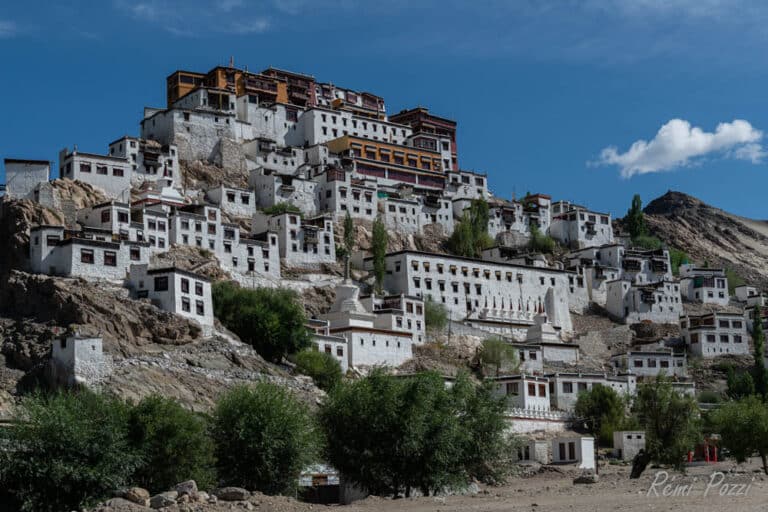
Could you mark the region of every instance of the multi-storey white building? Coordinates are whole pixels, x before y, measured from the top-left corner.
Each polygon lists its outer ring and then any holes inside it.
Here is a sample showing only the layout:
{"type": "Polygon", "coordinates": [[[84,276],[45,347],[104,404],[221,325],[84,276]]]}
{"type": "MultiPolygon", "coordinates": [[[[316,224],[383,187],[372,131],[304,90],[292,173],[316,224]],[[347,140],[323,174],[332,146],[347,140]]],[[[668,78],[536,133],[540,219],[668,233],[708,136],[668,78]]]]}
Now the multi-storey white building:
{"type": "Polygon", "coordinates": [[[76,148],[71,152],[65,148],[59,152],[59,176],[87,183],[104,191],[109,197],[126,202],[130,200],[132,168],[127,159],[103,155],[79,152],[76,148]]]}
{"type": "MultiPolygon", "coordinates": [[[[573,331],[569,309],[569,273],[562,270],[521,266],[445,255],[412,251],[401,251],[386,255],[386,273],[383,286],[390,292],[431,298],[446,307],[453,319],[462,319],[470,317],[503,322],[511,329],[517,329],[521,338],[533,323],[535,314],[545,313],[554,327],[564,332],[573,331]]],[[[372,268],[372,259],[368,257],[365,261],[367,268],[372,268]]]]}
{"type": "Polygon", "coordinates": [[[551,407],[549,380],[545,377],[522,374],[518,375],[496,377],[492,379],[495,383],[495,395],[506,397],[508,407],[511,408],[533,411],[549,411],[551,407]]]}
{"type": "Polygon", "coordinates": [[[34,191],[40,183],[48,182],[50,178],[50,161],[36,160],[16,159],[4,158],[5,178],[5,195],[11,198],[18,199],[33,198],[34,191]]]}
{"type": "Polygon", "coordinates": [[[729,302],[728,282],[726,274],[724,269],[714,269],[698,267],[691,264],[681,264],[679,271],[681,282],[682,296],[692,302],[712,304],[717,304],[723,306],[727,306],[729,302]]]}
{"type": "Polygon", "coordinates": [[[297,213],[286,213],[271,215],[258,212],[253,216],[252,231],[258,233],[265,231],[271,231],[277,234],[280,257],[289,266],[314,266],[325,263],[332,263],[336,261],[335,244],[332,218],[325,216],[319,216],[314,218],[306,219],[297,213]]]}
{"type": "Polygon", "coordinates": [[[134,298],[149,298],[158,308],[197,321],[208,333],[212,330],[214,320],[210,281],[205,277],[192,272],[173,267],[151,268],[146,264],[142,265],[131,265],[128,278],[128,284],[132,291],[134,298]]]}
{"type": "Polygon", "coordinates": [[[734,294],[737,301],[746,304],[747,307],[753,307],[757,305],[764,308],[768,303],[768,299],[765,294],[759,291],[756,287],[747,285],[741,285],[734,288],[734,294]]]}
{"type": "Polygon", "coordinates": [[[157,183],[161,186],[177,188],[181,188],[182,183],[177,150],[176,146],[172,144],[164,146],[154,140],[145,140],[134,137],[125,136],[109,144],[109,156],[125,159],[130,163],[132,171],[131,176],[133,186],[140,186],[144,181],[157,183]]]}
{"type": "Polygon", "coordinates": [[[491,195],[489,191],[488,184],[487,175],[465,170],[450,170],[446,172],[447,179],[444,193],[446,197],[453,199],[490,199],[491,195]]]}
{"type": "Polygon", "coordinates": [[[77,222],[86,227],[102,229],[116,235],[122,240],[143,241],[138,235],[143,231],[131,222],[131,213],[129,204],[115,201],[111,201],[82,209],[77,212],[77,222]]]}
{"type": "Polygon", "coordinates": [[[308,328],[312,334],[313,350],[321,351],[333,357],[337,360],[341,367],[342,373],[346,373],[349,368],[348,346],[347,339],[342,336],[330,335],[330,322],[327,320],[322,320],[314,318],[308,320],[308,328]]]}
{"type": "Polygon", "coordinates": [[[579,248],[612,244],[614,240],[610,214],[590,211],[584,207],[565,201],[560,201],[552,204],[552,219],[549,232],[553,238],[570,247],[579,248]]]}
{"type": "Polygon", "coordinates": [[[425,340],[424,304],[422,298],[402,294],[380,297],[372,295],[360,297],[361,304],[369,311],[375,314],[374,326],[378,328],[397,331],[406,330],[412,334],[412,340],[414,344],[422,344],[425,340]]]}
{"type": "Polygon", "coordinates": [[[394,195],[388,195],[379,199],[379,208],[382,213],[383,220],[388,229],[402,233],[421,233],[427,225],[440,225],[443,234],[448,235],[454,231],[454,220],[451,202],[440,196],[430,194],[423,196],[416,196],[398,197],[394,195]]]}
{"type": "Polygon", "coordinates": [[[591,390],[595,386],[601,385],[609,387],[621,395],[628,396],[634,395],[637,384],[637,378],[634,374],[613,375],[594,373],[554,373],[546,376],[549,381],[549,389],[551,400],[551,408],[566,411],[572,411],[575,406],[579,393],[591,390]]]}
{"type": "Polygon", "coordinates": [[[354,218],[371,221],[375,220],[378,214],[378,197],[376,180],[369,178],[354,178],[353,173],[334,168],[330,168],[316,177],[320,183],[317,190],[319,196],[318,207],[319,211],[333,215],[337,219],[342,218],[348,213],[354,218]]]}
{"type": "Polygon", "coordinates": [[[297,146],[308,146],[325,143],[345,135],[349,135],[366,139],[404,145],[408,143],[412,135],[411,127],[355,114],[351,112],[342,110],[334,110],[319,107],[305,110],[299,117],[294,129],[286,133],[286,144],[297,146]]]}
{"type": "Polygon", "coordinates": [[[682,311],[682,302],[680,298],[680,284],[675,281],[661,281],[641,284],[633,282],[627,279],[606,282],[606,310],[615,318],[628,324],[646,321],[657,323],[676,323],[682,311]]]}
{"type": "Polygon", "coordinates": [[[749,353],[749,339],[746,328],[747,323],[741,314],[734,313],[713,312],[701,315],[681,316],[680,321],[681,335],[690,354],[700,357],[709,358],[730,354],[740,355],[749,353]]]}
{"type": "Polygon", "coordinates": [[[256,198],[255,193],[251,190],[233,187],[228,187],[224,185],[220,185],[206,191],[206,199],[218,207],[224,212],[232,216],[250,218],[256,213],[256,198]]]}
{"type": "Polygon", "coordinates": [[[611,363],[617,371],[631,372],[636,375],[644,377],[652,377],[662,374],[667,376],[686,377],[687,373],[686,354],[676,354],[670,349],[660,349],[658,350],[630,350],[624,353],[611,356],[611,363]]]}
{"type": "Polygon", "coordinates": [[[313,215],[317,213],[321,194],[320,183],[313,179],[308,179],[299,175],[284,174],[275,172],[267,173],[260,169],[251,170],[248,184],[253,188],[257,205],[263,209],[282,203],[290,204],[298,208],[304,215],[313,215]]]}
{"type": "Polygon", "coordinates": [[[81,277],[87,279],[121,280],[125,278],[129,265],[149,262],[149,249],[146,243],[113,238],[112,232],[106,231],[98,237],[92,233],[67,231],[63,226],[37,226],[30,229],[30,267],[32,272],[67,277],[81,277]]]}

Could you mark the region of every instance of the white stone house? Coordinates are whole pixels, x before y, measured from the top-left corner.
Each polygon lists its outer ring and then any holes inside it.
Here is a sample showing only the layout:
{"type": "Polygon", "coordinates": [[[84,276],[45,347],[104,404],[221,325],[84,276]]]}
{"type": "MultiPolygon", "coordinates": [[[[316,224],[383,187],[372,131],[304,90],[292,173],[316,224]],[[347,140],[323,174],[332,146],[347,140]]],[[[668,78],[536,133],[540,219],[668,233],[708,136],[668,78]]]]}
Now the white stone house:
{"type": "Polygon", "coordinates": [[[519,371],[526,374],[539,375],[543,372],[543,365],[544,361],[543,352],[541,345],[525,343],[514,343],[513,346],[517,349],[518,353],[519,371]]]}
{"type": "Polygon", "coordinates": [[[77,220],[79,224],[86,227],[104,229],[124,240],[141,241],[138,237],[139,230],[131,221],[131,213],[129,204],[115,201],[108,202],[81,209],[77,211],[77,220]]]}
{"type": "Polygon", "coordinates": [[[124,280],[129,265],[149,262],[149,249],[146,243],[118,239],[114,241],[111,234],[107,232],[97,240],[95,235],[84,232],[67,231],[63,226],[37,226],[30,229],[30,268],[32,272],[67,277],[80,277],[92,280],[124,280]]]}
{"type": "Polygon", "coordinates": [[[735,287],[734,292],[736,300],[747,305],[747,307],[753,307],[757,305],[764,307],[768,304],[768,300],[766,300],[766,295],[758,290],[756,287],[747,285],[742,285],[735,287]]]}
{"type": "Polygon", "coordinates": [[[313,218],[302,218],[301,214],[292,212],[273,215],[268,215],[258,211],[253,217],[252,230],[256,234],[268,230],[277,234],[280,257],[287,265],[299,267],[316,266],[325,263],[332,263],[336,262],[335,243],[333,229],[333,222],[330,216],[320,216],[313,218]]]}
{"type": "Polygon", "coordinates": [[[299,117],[295,127],[286,134],[286,143],[297,146],[322,144],[346,135],[367,139],[403,145],[407,143],[412,134],[411,127],[352,113],[348,111],[318,107],[305,110],[299,117]]]}
{"type": "Polygon", "coordinates": [[[681,336],[685,342],[688,352],[692,355],[704,358],[710,358],[730,354],[741,355],[750,353],[749,338],[747,331],[747,323],[741,314],[734,313],[713,312],[697,316],[691,315],[680,317],[681,336]]]}
{"type": "Polygon", "coordinates": [[[621,460],[630,461],[642,450],[644,450],[646,445],[646,435],[644,431],[613,431],[613,456],[621,460]]]}
{"type": "Polygon", "coordinates": [[[548,321],[546,315],[540,314],[534,317],[534,324],[528,328],[526,335],[526,343],[535,345],[540,347],[543,362],[552,362],[575,363],[579,361],[579,348],[577,344],[565,343],[560,339],[558,333],[548,321]]]}
{"type": "Polygon", "coordinates": [[[359,288],[353,284],[346,282],[336,287],[336,299],[329,312],[320,316],[320,319],[329,321],[328,335],[346,338],[347,342],[348,367],[398,366],[412,357],[412,333],[405,330],[382,329],[375,326],[376,314],[367,310],[359,300],[359,288]]]}
{"type": "Polygon", "coordinates": [[[671,269],[669,251],[665,249],[653,250],[642,250],[626,249],[617,251],[621,258],[621,278],[630,280],[638,284],[650,283],[654,283],[662,281],[670,281],[674,279],[671,269]]]}
{"type": "Polygon", "coordinates": [[[558,201],[552,205],[552,219],[549,231],[550,236],[567,246],[579,248],[612,244],[614,240],[610,214],[591,211],[582,206],[565,201],[558,201]]]}
{"type": "Polygon", "coordinates": [[[51,376],[54,384],[59,386],[72,387],[84,385],[88,386],[96,383],[108,375],[111,361],[103,354],[102,339],[98,337],[72,335],[60,339],[54,340],[51,347],[51,376]]]}
{"type": "MultiPolygon", "coordinates": [[[[565,332],[572,331],[569,303],[569,273],[561,270],[514,265],[446,255],[406,250],[387,254],[384,288],[391,293],[404,294],[412,296],[430,297],[438,303],[443,303],[454,320],[469,318],[503,323],[506,331],[515,331],[518,338],[523,338],[535,315],[544,313],[555,328],[565,332]]],[[[372,258],[365,258],[366,268],[372,268],[372,258]]]]}
{"type": "Polygon", "coordinates": [[[152,268],[145,264],[143,265],[131,265],[128,278],[128,285],[132,292],[133,297],[138,299],[149,298],[155,306],[161,309],[195,321],[203,327],[204,332],[210,332],[214,324],[214,320],[210,280],[201,275],[174,267],[152,268]]]}
{"type": "Polygon", "coordinates": [[[360,301],[368,311],[372,311],[375,315],[374,325],[378,328],[400,331],[405,330],[412,333],[412,340],[414,344],[422,344],[425,340],[424,303],[420,297],[410,296],[400,294],[381,297],[370,295],[360,297],[360,301]]]}
{"type": "Polygon", "coordinates": [[[315,180],[302,177],[274,172],[267,174],[260,170],[252,170],[249,179],[249,185],[253,188],[258,207],[265,209],[281,203],[286,203],[297,207],[304,215],[313,215],[317,213],[320,200],[319,183],[315,180]]]}
{"type": "Polygon", "coordinates": [[[71,152],[65,148],[59,152],[59,177],[82,181],[102,190],[110,197],[125,202],[130,201],[132,168],[127,159],[103,155],[79,152],[76,148],[71,152]]]}
{"type": "Polygon", "coordinates": [[[450,170],[446,172],[447,179],[444,193],[446,197],[453,199],[490,199],[491,195],[489,191],[488,184],[487,175],[466,170],[450,170]]]}
{"type": "Polygon", "coordinates": [[[595,470],[596,466],[595,461],[595,440],[591,437],[572,436],[568,437],[558,437],[552,440],[552,462],[555,464],[578,464],[579,469],[595,470]]]}
{"type": "Polygon", "coordinates": [[[131,226],[129,230],[131,234],[135,231],[137,240],[148,243],[152,254],[162,253],[168,251],[172,242],[171,228],[172,220],[168,212],[163,208],[158,205],[146,206],[139,205],[131,210],[131,226]]]}
{"type": "Polygon", "coordinates": [[[551,200],[551,196],[544,194],[533,194],[525,197],[520,200],[523,206],[523,213],[526,218],[525,223],[529,226],[536,225],[541,233],[549,233],[552,217],[551,200]]]}
{"type": "Polygon", "coordinates": [[[670,349],[661,349],[657,350],[630,350],[624,353],[611,356],[611,364],[617,371],[630,372],[638,376],[645,377],[654,377],[661,374],[668,376],[683,377],[687,377],[687,363],[685,354],[676,354],[670,349]]]}
{"type": "Polygon", "coordinates": [[[675,281],[665,281],[641,284],[622,279],[606,283],[606,309],[614,318],[628,324],[649,321],[655,323],[676,323],[683,310],[680,295],[680,284],[675,281]]]}
{"type": "Polygon", "coordinates": [[[389,196],[388,197],[379,199],[379,207],[382,212],[382,218],[387,229],[393,232],[416,234],[420,233],[422,228],[420,212],[421,208],[417,198],[404,198],[389,196]]]}
{"type": "Polygon", "coordinates": [[[637,384],[637,377],[632,374],[611,375],[598,373],[553,373],[545,376],[549,379],[551,403],[552,409],[564,411],[572,411],[576,404],[579,393],[588,391],[599,385],[610,387],[620,395],[634,395],[637,384]]]}
{"type": "Polygon", "coordinates": [[[525,216],[522,204],[516,201],[509,202],[496,200],[489,203],[489,211],[488,234],[495,239],[502,233],[515,233],[527,240],[530,234],[530,229],[527,223],[529,217],[525,216]]]}
{"type": "Polygon", "coordinates": [[[140,138],[125,136],[109,144],[109,155],[113,157],[124,158],[130,163],[132,171],[131,177],[133,186],[139,186],[145,182],[157,183],[161,186],[180,189],[182,185],[182,178],[179,164],[178,151],[175,145],[171,144],[161,145],[158,141],[140,139],[140,138]]]}
{"type": "Polygon", "coordinates": [[[50,162],[43,160],[33,160],[4,158],[5,178],[5,195],[10,198],[19,199],[32,198],[34,191],[38,185],[49,181],[50,177],[50,162]]]}
{"type": "Polygon", "coordinates": [[[322,320],[313,318],[308,320],[308,328],[312,334],[313,350],[321,351],[333,357],[339,362],[343,374],[346,373],[349,367],[348,347],[347,338],[340,336],[330,335],[330,322],[327,320],[322,320]]]}
{"type": "Polygon", "coordinates": [[[494,392],[496,396],[506,398],[508,408],[535,411],[549,411],[551,406],[549,380],[545,377],[523,374],[518,375],[492,377],[492,379],[495,383],[495,388],[494,392]]]}
{"type": "Polygon", "coordinates": [[[238,217],[251,218],[256,212],[256,198],[254,192],[250,190],[233,187],[229,187],[222,184],[217,187],[206,190],[206,199],[220,208],[224,212],[230,215],[238,217]]]}
{"type": "Polygon", "coordinates": [[[548,441],[540,439],[528,439],[522,446],[518,447],[517,451],[513,453],[513,458],[516,463],[523,464],[535,463],[544,464],[549,464],[549,454],[550,444],[548,441]]]}
{"type": "Polygon", "coordinates": [[[375,180],[352,177],[352,173],[337,169],[329,169],[315,179],[321,180],[317,190],[320,197],[318,209],[322,212],[331,214],[336,219],[344,218],[347,212],[354,218],[372,221],[376,219],[379,210],[377,188],[375,180]]]}
{"type": "Polygon", "coordinates": [[[717,304],[723,306],[727,306],[729,302],[728,282],[726,274],[724,269],[714,269],[697,267],[691,264],[681,264],[679,272],[683,297],[689,301],[708,304],[717,304]]]}

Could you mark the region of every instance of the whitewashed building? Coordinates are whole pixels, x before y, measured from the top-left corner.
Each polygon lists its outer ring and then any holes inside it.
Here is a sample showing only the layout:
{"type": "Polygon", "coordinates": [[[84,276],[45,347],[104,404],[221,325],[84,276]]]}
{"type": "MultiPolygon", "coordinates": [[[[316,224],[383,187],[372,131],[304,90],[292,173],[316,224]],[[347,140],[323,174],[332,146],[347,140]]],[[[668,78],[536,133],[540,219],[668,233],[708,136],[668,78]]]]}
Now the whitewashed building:
{"type": "Polygon", "coordinates": [[[412,334],[412,340],[414,344],[422,344],[425,340],[424,302],[420,297],[410,296],[401,294],[381,297],[370,295],[360,297],[360,301],[367,310],[375,314],[374,327],[390,330],[399,331],[406,330],[412,334]]]}
{"type": "Polygon", "coordinates": [[[545,375],[549,379],[550,389],[551,405],[553,409],[564,411],[573,411],[580,392],[588,391],[599,385],[610,387],[620,395],[630,396],[635,394],[637,383],[637,377],[632,374],[611,375],[598,373],[556,373],[545,375]]]}
{"type": "Polygon", "coordinates": [[[132,291],[133,297],[138,299],[149,298],[155,306],[161,309],[195,321],[202,326],[205,332],[210,332],[214,324],[214,319],[210,280],[201,275],[174,267],[151,268],[145,263],[144,265],[131,265],[127,283],[132,291]]]}
{"type": "Polygon", "coordinates": [[[320,216],[313,218],[304,218],[298,213],[291,212],[273,215],[268,215],[258,211],[253,217],[252,230],[255,233],[270,231],[277,234],[280,257],[288,266],[301,267],[314,266],[336,262],[335,243],[333,229],[333,222],[330,216],[320,216]]]}
{"type": "Polygon", "coordinates": [[[59,177],[82,181],[102,190],[110,197],[125,202],[130,201],[132,169],[128,159],[96,154],[79,152],[76,148],[71,152],[65,148],[59,152],[59,177]]]}
{"type": "Polygon", "coordinates": [[[108,375],[110,371],[110,359],[103,354],[102,338],[91,336],[72,335],[60,339],[54,340],[51,347],[51,378],[54,385],[69,387],[84,386],[92,385],[97,383],[108,375]]]}
{"type": "Polygon", "coordinates": [[[680,317],[681,336],[685,342],[688,352],[692,355],[704,358],[710,358],[729,354],[741,355],[750,353],[746,319],[741,314],[735,313],[713,312],[697,316],[691,315],[680,317]]]}
{"type": "Polygon", "coordinates": [[[162,187],[171,187],[180,189],[182,185],[182,178],[179,163],[177,147],[172,144],[161,145],[158,141],[146,140],[134,137],[125,136],[109,144],[109,156],[125,159],[129,162],[132,171],[131,176],[133,186],[139,186],[145,182],[157,183],[162,187]]]}
{"type": "Polygon", "coordinates": [[[305,177],[274,172],[266,173],[259,169],[250,171],[249,186],[253,189],[258,207],[265,209],[283,203],[295,206],[305,215],[315,215],[318,211],[318,206],[320,201],[319,182],[305,177]]]}
{"type": "Polygon", "coordinates": [[[766,295],[758,290],[756,287],[748,285],[741,285],[734,288],[734,294],[737,301],[746,304],[746,306],[751,307],[758,305],[764,307],[768,304],[768,300],[766,300],[766,295]]]}
{"type": "MultiPolygon", "coordinates": [[[[477,325],[499,325],[507,332],[513,332],[521,340],[534,321],[534,315],[544,313],[555,328],[566,333],[572,331],[569,303],[569,273],[561,270],[521,266],[417,251],[400,251],[386,255],[386,273],[383,286],[391,293],[401,293],[412,296],[429,297],[445,306],[453,319],[471,318],[477,325]]],[[[372,268],[372,258],[365,258],[366,268],[372,268]]]]}
{"type": "Polygon", "coordinates": [[[630,350],[624,353],[611,356],[611,364],[617,371],[626,372],[630,372],[638,376],[645,377],[654,377],[661,374],[668,376],[683,377],[687,377],[687,363],[685,354],[676,354],[670,349],[660,349],[658,350],[630,350]]]}
{"type": "Polygon", "coordinates": [[[606,283],[606,309],[614,318],[628,324],[649,321],[655,323],[676,323],[683,310],[680,295],[680,284],[676,281],[664,281],[640,284],[623,279],[606,283]]]}
{"type": "Polygon", "coordinates": [[[560,201],[552,204],[552,219],[549,231],[551,237],[569,247],[579,248],[612,244],[614,240],[610,214],[590,211],[584,207],[565,201],[560,201]]]}
{"type": "Polygon", "coordinates": [[[595,456],[595,441],[593,437],[570,436],[568,437],[558,437],[552,440],[552,462],[555,464],[578,464],[578,468],[594,471],[596,467],[595,456]]]}
{"type": "Polygon", "coordinates": [[[349,368],[380,366],[398,366],[412,357],[412,333],[405,330],[376,328],[376,314],[366,309],[359,299],[359,287],[346,281],[336,287],[336,299],[329,312],[319,317],[329,322],[328,335],[342,337],[347,340],[347,364],[349,368]]]}
{"type": "Polygon", "coordinates": [[[339,364],[343,373],[346,373],[349,368],[348,343],[345,337],[330,334],[330,321],[313,318],[308,320],[308,328],[312,334],[312,341],[314,350],[323,352],[333,357],[339,364]]]}
{"type": "Polygon", "coordinates": [[[527,439],[522,446],[518,447],[516,452],[513,452],[513,458],[516,463],[523,464],[537,463],[542,464],[548,464],[550,460],[549,454],[550,444],[547,440],[539,439],[527,439]]]}
{"type": "Polygon", "coordinates": [[[206,199],[213,204],[229,215],[239,217],[250,218],[257,212],[255,193],[251,190],[232,187],[228,187],[222,184],[217,187],[206,190],[206,199]]]}
{"type": "Polygon", "coordinates": [[[723,306],[727,306],[729,302],[728,280],[724,269],[714,269],[698,267],[691,264],[681,264],[679,271],[682,293],[683,297],[689,301],[708,304],[717,304],[723,306]]]}
{"type": "Polygon", "coordinates": [[[489,191],[488,184],[487,175],[466,170],[450,170],[446,172],[447,179],[444,193],[446,197],[453,199],[490,199],[491,195],[489,191]]]}
{"type": "Polygon", "coordinates": [[[43,160],[36,160],[4,158],[5,178],[5,195],[10,198],[17,199],[33,199],[33,193],[40,183],[48,182],[50,178],[50,162],[43,160]]]}
{"type": "Polygon", "coordinates": [[[646,443],[646,435],[644,431],[613,431],[613,456],[621,460],[627,461],[631,461],[640,451],[645,449],[646,443]]]}

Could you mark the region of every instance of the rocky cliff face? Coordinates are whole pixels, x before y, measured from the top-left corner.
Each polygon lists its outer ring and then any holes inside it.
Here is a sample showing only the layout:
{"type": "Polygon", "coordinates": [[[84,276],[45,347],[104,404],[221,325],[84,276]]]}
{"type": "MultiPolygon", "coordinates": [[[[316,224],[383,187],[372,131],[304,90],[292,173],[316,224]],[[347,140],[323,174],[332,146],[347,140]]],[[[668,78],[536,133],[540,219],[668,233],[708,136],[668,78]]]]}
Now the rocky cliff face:
{"type": "Polygon", "coordinates": [[[706,204],[698,199],[680,192],[670,191],[649,203],[645,209],[647,223],[652,233],[669,245],[685,251],[693,262],[706,263],[713,267],[723,267],[730,268],[749,283],[768,289],[768,221],[748,219],[734,215],[706,204]]]}

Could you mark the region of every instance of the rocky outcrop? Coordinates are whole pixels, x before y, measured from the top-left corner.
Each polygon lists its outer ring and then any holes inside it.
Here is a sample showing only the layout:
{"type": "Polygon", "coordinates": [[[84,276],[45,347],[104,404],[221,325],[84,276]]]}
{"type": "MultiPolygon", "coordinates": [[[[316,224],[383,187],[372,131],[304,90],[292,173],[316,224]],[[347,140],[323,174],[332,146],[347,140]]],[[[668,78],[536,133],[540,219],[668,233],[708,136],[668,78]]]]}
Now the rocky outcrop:
{"type": "Polygon", "coordinates": [[[12,269],[24,269],[28,266],[29,244],[29,229],[35,225],[64,225],[64,218],[60,213],[56,212],[30,200],[11,200],[0,203],[0,236],[3,241],[3,247],[0,251],[0,274],[6,274],[12,269]]]}
{"type": "Polygon", "coordinates": [[[740,217],[711,206],[693,197],[680,192],[670,191],[649,203],[644,210],[650,231],[668,245],[685,251],[691,260],[700,264],[708,263],[712,267],[723,267],[731,269],[749,283],[768,289],[768,222],[740,217]]]}
{"type": "Polygon", "coordinates": [[[180,161],[180,166],[182,177],[182,185],[184,189],[196,189],[203,190],[223,184],[232,187],[247,188],[248,182],[248,174],[244,168],[230,168],[204,163],[198,160],[189,162],[185,161],[180,161]]]}

